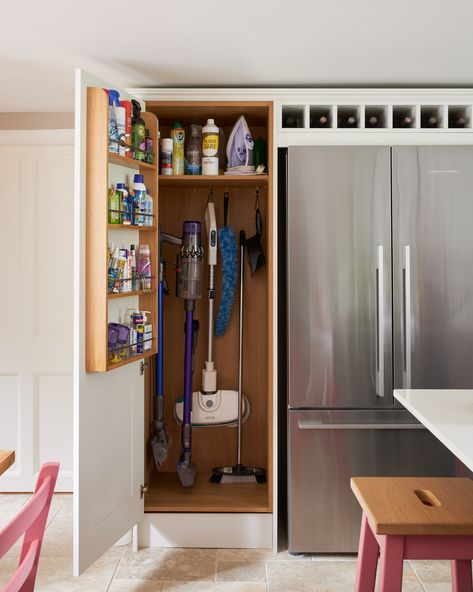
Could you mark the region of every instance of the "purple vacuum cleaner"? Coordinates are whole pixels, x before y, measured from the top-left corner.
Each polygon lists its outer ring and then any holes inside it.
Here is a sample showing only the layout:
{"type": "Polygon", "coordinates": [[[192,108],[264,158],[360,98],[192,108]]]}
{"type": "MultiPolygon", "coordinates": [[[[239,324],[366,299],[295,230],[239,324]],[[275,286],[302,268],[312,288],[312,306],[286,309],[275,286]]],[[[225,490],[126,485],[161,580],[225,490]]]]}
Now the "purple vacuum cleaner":
{"type": "Polygon", "coordinates": [[[192,426],[191,422],[193,359],[197,341],[198,323],[194,318],[195,300],[202,298],[203,253],[201,230],[201,223],[196,221],[185,221],[183,227],[182,246],[177,258],[177,270],[176,295],[185,301],[185,310],[186,314],[185,325],[184,387],[184,400],[183,419],[181,436],[182,452],[177,465],[177,472],[183,487],[190,487],[194,485],[196,474],[196,467],[192,461],[191,452],[192,426]]]}

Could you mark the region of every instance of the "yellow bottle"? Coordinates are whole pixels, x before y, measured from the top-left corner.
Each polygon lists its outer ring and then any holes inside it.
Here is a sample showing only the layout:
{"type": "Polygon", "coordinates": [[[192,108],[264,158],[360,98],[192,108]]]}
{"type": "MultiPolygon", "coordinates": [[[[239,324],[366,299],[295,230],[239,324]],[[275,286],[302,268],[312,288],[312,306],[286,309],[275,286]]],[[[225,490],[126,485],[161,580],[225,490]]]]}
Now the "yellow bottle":
{"type": "Polygon", "coordinates": [[[173,175],[184,175],[184,148],[185,132],[183,128],[181,123],[175,122],[173,128],[171,131],[171,137],[173,141],[173,156],[172,167],[173,175]]]}

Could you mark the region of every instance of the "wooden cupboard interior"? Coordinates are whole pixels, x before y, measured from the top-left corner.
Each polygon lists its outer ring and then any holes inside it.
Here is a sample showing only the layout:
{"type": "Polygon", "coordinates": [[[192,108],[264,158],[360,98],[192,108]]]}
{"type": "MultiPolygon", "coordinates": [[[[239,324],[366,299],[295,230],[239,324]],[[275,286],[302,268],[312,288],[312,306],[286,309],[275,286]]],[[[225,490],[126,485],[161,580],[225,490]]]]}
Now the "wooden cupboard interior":
{"type": "MultiPolygon", "coordinates": [[[[175,297],[175,266],[168,264],[166,273],[170,294],[164,298],[164,389],[166,404],[166,424],[172,440],[167,459],[157,472],[149,444],[154,410],[155,374],[154,358],[149,359],[145,383],[145,477],[148,487],[145,497],[145,512],[272,512],[272,349],[273,345],[272,318],[273,213],[272,208],[273,173],[273,107],[271,102],[147,102],[143,117],[158,147],[158,130],[161,138],[169,137],[173,123],[178,120],[188,133],[190,123],[205,125],[208,118],[213,118],[217,126],[223,128],[227,142],[233,125],[244,114],[254,138],[263,139],[267,145],[268,173],[263,175],[206,177],[198,176],[161,177],[155,165],[143,165],[107,153],[108,106],[104,90],[90,88],[88,92],[87,174],[87,371],[105,371],[111,368],[106,359],[108,308],[123,299],[120,295],[107,296],[107,244],[111,233],[116,240],[131,231],[146,237],[146,243],[151,245],[153,274],[156,278],[157,264],[158,223],[166,232],[181,236],[184,220],[200,220],[205,230],[204,213],[211,189],[215,205],[218,227],[223,226],[223,191],[230,192],[228,223],[238,237],[240,229],[249,237],[255,234],[255,204],[257,188],[263,221],[262,243],[267,264],[253,274],[245,258],[243,374],[243,391],[250,401],[251,411],[243,426],[242,460],[245,465],[263,467],[267,473],[267,483],[263,485],[220,485],[208,483],[213,467],[234,465],[236,461],[237,427],[193,428],[192,457],[197,467],[198,476],[194,487],[186,489],[181,486],[176,473],[176,465],[181,451],[180,428],[174,417],[174,402],[183,392],[184,330],[184,302],[175,297]],[[144,182],[153,198],[156,224],[149,228],[136,229],[112,228],[107,219],[107,189],[113,178],[109,171],[114,166],[139,170],[145,177],[144,182]]],[[[238,287],[230,322],[223,337],[214,338],[214,356],[220,389],[237,389],[238,363],[238,287]]],[[[193,380],[193,391],[200,390],[202,370],[207,353],[208,294],[208,267],[204,261],[203,300],[197,301],[195,315],[200,325],[193,380]]],[[[134,307],[152,311],[153,337],[157,336],[157,305],[156,282],[153,278],[151,294],[123,295],[124,300],[138,301],[134,307]]],[[[166,260],[175,261],[176,247],[166,244],[163,248],[166,260]]],[[[221,273],[219,265],[216,276],[216,311],[220,301],[221,273]]],[[[150,355],[156,353],[158,343],[154,340],[150,355]]],[[[206,249],[206,234],[204,230],[203,242],[206,249]]]]}

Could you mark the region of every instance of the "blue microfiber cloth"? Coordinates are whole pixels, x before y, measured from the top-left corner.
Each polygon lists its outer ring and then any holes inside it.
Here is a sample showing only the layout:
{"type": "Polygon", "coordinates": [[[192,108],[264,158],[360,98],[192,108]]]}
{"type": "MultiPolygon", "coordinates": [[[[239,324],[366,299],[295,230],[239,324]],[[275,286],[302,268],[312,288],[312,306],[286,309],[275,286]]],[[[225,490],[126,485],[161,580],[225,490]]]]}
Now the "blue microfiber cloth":
{"type": "Polygon", "coordinates": [[[218,237],[222,263],[222,288],[219,308],[215,324],[215,336],[222,336],[225,332],[228,326],[234,301],[238,274],[238,248],[236,238],[233,230],[227,226],[228,202],[228,193],[225,193],[225,202],[224,227],[220,228],[218,232],[218,237]]]}

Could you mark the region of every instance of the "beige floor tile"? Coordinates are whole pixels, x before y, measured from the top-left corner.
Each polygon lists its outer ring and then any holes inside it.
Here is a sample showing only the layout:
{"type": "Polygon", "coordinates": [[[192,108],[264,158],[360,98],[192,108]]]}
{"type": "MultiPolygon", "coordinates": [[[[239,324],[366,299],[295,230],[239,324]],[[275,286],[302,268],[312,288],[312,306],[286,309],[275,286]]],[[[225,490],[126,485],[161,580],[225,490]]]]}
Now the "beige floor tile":
{"type": "Polygon", "coordinates": [[[311,554],[306,554],[297,556],[293,556],[288,553],[287,550],[273,553],[272,549],[217,549],[217,561],[265,561],[288,560],[311,560],[311,554]]]}
{"type": "Polygon", "coordinates": [[[266,582],[266,578],[265,561],[217,561],[217,581],[226,582],[266,582]]]}
{"type": "Polygon", "coordinates": [[[357,555],[352,553],[348,554],[315,554],[311,555],[311,559],[314,561],[357,561],[357,555]]]}
{"type": "Polygon", "coordinates": [[[355,580],[356,568],[356,561],[281,561],[279,562],[267,562],[266,566],[269,592],[324,592],[347,592],[353,589],[355,580]]]}
{"type": "Polygon", "coordinates": [[[251,583],[219,582],[215,583],[193,582],[165,582],[163,586],[162,592],[267,592],[266,584],[262,583],[251,583]]]}
{"type": "Polygon", "coordinates": [[[159,549],[154,548],[141,550],[135,553],[131,549],[127,549],[118,567],[116,577],[120,579],[143,579],[161,581],[215,581],[216,565],[215,559],[216,551],[212,549],[183,549],[179,548],[169,549],[159,549]]]}
{"type": "Polygon", "coordinates": [[[106,592],[162,592],[163,586],[162,582],[150,581],[151,580],[114,579],[111,584],[109,590],[106,592]]]}
{"type": "Polygon", "coordinates": [[[410,563],[422,584],[426,592],[451,592],[451,569],[449,561],[411,561],[410,563]]]}

